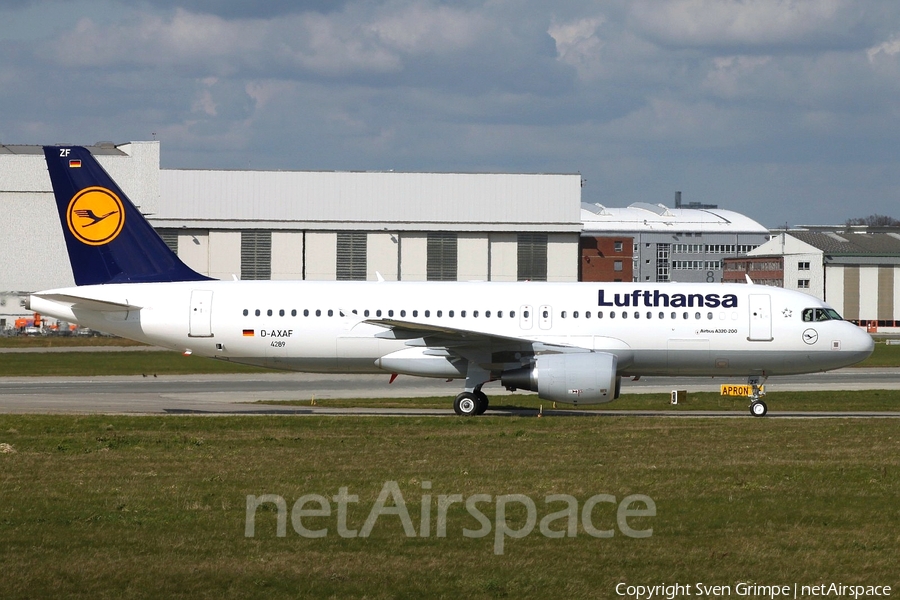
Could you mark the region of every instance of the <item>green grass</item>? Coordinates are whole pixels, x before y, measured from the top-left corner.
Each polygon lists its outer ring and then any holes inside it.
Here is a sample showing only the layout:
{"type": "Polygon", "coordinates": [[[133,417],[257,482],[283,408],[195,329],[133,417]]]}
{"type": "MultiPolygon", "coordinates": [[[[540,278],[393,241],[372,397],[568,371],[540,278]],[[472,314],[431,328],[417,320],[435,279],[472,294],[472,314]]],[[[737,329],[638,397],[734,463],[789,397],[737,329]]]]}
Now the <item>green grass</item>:
{"type": "MultiPolygon", "coordinates": [[[[420,418],[17,416],[1,415],[0,442],[10,446],[0,457],[0,598],[64,597],[69,598],[422,598],[615,598],[615,584],[694,583],[732,585],[745,580],[772,585],[829,583],[899,585],[896,558],[900,552],[900,437],[895,420],[694,419],[642,418],[504,418],[454,419],[420,418]],[[652,537],[596,539],[579,527],[576,537],[547,538],[535,531],[521,539],[507,539],[503,555],[494,554],[494,537],[464,538],[462,528],[477,529],[479,523],[457,504],[448,513],[446,538],[434,535],[437,495],[522,494],[536,501],[538,520],[550,512],[543,499],[549,494],[570,494],[580,503],[600,492],[613,495],[645,494],[655,500],[657,516],[631,519],[635,529],[653,528],[652,537]],[[245,538],[246,495],[280,494],[289,508],[304,493],[333,497],[342,486],[360,497],[347,516],[350,529],[359,529],[386,481],[396,481],[418,531],[423,480],[432,483],[432,535],[406,538],[396,516],[381,516],[368,538],[342,538],[335,534],[336,516],[304,518],[309,528],[329,528],[326,537],[314,540],[296,534],[288,517],[286,537],[277,537],[273,504],[257,511],[255,538],[245,538]]],[[[616,527],[612,505],[599,505],[592,518],[600,528],[616,527]]],[[[523,526],[524,511],[510,511],[510,526],[523,526]]],[[[494,503],[478,505],[493,525],[494,503]]]]}
{"type": "Polygon", "coordinates": [[[860,367],[900,367],[900,345],[891,344],[891,345],[886,344],[884,339],[876,339],[875,349],[872,355],[866,360],[855,366],[860,367]]]}
{"type": "MultiPolygon", "coordinates": [[[[749,399],[741,397],[725,397],[713,392],[693,392],[688,395],[687,401],[672,405],[668,394],[625,394],[611,403],[574,407],[568,404],[559,403],[554,407],[553,402],[539,399],[535,394],[522,393],[491,396],[491,408],[499,410],[514,410],[521,409],[542,410],[549,415],[553,414],[554,409],[564,411],[581,411],[589,413],[593,411],[626,410],[659,411],[670,412],[721,411],[748,412],[749,399]]],[[[858,391],[772,392],[764,398],[769,409],[775,411],[823,411],[827,412],[886,411],[900,411],[900,390],[860,390],[858,391]]],[[[343,408],[365,407],[374,408],[447,408],[452,406],[453,396],[444,397],[347,399],[316,399],[317,406],[343,408]]],[[[310,406],[311,399],[296,400],[261,400],[259,404],[282,406],[310,406]]]]}
{"type": "Polygon", "coordinates": [[[0,348],[22,349],[27,348],[54,348],[116,346],[142,346],[142,343],[118,337],[100,336],[24,336],[4,337],[0,336],[0,348]]]}

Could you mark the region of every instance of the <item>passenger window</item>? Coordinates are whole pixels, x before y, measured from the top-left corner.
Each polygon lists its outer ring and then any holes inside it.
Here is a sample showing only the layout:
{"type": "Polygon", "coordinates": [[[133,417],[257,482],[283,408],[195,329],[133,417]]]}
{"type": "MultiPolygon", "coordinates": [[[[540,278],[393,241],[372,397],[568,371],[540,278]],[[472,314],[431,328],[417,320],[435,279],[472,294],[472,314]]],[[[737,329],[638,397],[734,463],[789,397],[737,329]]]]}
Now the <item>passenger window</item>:
{"type": "Polygon", "coordinates": [[[604,315],[603,311],[598,311],[597,316],[598,319],[602,319],[604,316],[604,315]]]}
{"type": "Polygon", "coordinates": [[[587,319],[591,318],[591,313],[590,311],[586,311],[585,314],[585,318],[587,319]]]}
{"type": "Polygon", "coordinates": [[[322,316],[321,315],[321,311],[322,310],[318,309],[315,311],[315,315],[318,317],[322,316]]]}
{"type": "Polygon", "coordinates": [[[283,317],[284,315],[285,317],[285,313],[284,309],[280,309],[279,312],[279,316],[283,317]]]}
{"type": "Polygon", "coordinates": [[[247,316],[249,315],[249,311],[248,309],[244,309],[243,312],[243,316],[247,316]]]}
{"type": "Polygon", "coordinates": [[[474,311],[473,312],[473,317],[477,318],[479,316],[479,312],[480,311],[476,310],[474,311]]]}
{"type": "Polygon", "coordinates": [[[635,311],[634,316],[635,319],[639,319],[640,317],[640,313],[637,311],[635,311]]]}
{"type": "Polygon", "coordinates": [[[364,310],[364,315],[365,317],[369,317],[370,315],[370,311],[367,309],[364,310]]]}
{"type": "Polygon", "coordinates": [[[567,312],[562,310],[560,314],[561,318],[565,319],[567,315],[567,312]]]}
{"type": "Polygon", "coordinates": [[[424,312],[424,316],[426,317],[430,317],[430,310],[425,310],[424,312]]]}
{"type": "Polygon", "coordinates": [[[306,317],[310,316],[309,315],[309,311],[308,309],[304,309],[303,314],[306,317]]]}
{"type": "Polygon", "coordinates": [[[628,315],[627,311],[623,311],[622,313],[622,317],[623,319],[627,319],[628,317],[628,315]]]}
{"type": "Polygon", "coordinates": [[[438,310],[436,314],[437,317],[442,317],[442,310],[438,310]]]}
{"type": "Polygon", "coordinates": [[[527,319],[528,317],[529,319],[529,311],[527,310],[526,309],[523,313],[523,317],[527,319]]]}
{"type": "Polygon", "coordinates": [[[573,314],[573,318],[579,318],[579,311],[574,311],[573,314]]]}
{"type": "Polygon", "coordinates": [[[414,317],[418,317],[418,310],[413,310],[412,315],[414,317]]]}
{"type": "Polygon", "coordinates": [[[485,317],[488,318],[491,316],[491,311],[487,310],[489,311],[485,311],[485,317]]]}
{"type": "Polygon", "coordinates": [[[255,316],[259,317],[261,313],[259,309],[256,309],[255,312],[255,316]]]}
{"type": "Polygon", "coordinates": [[[448,316],[451,318],[455,317],[454,316],[454,312],[455,311],[452,310],[448,311],[448,316]]]}
{"type": "Polygon", "coordinates": [[[402,317],[406,317],[406,313],[405,309],[400,311],[400,316],[402,317]]]}
{"type": "Polygon", "coordinates": [[[376,317],[380,317],[382,316],[382,312],[381,309],[377,309],[375,315],[376,313],[376,317]]]}
{"type": "Polygon", "coordinates": [[[611,311],[610,314],[610,318],[613,319],[617,316],[616,315],[615,311],[611,311]]]}
{"type": "Polygon", "coordinates": [[[504,317],[503,316],[503,311],[498,311],[497,313],[497,317],[500,318],[504,317]]]}
{"type": "Polygon", "coordinates": [[[292,317],[296,317],[297,315],[297,311],[296,309],[292,309],[291,314],[292,317]]]}
{"type": "Polygon", "coordinates": [[[515,318],[515,314],[516,315],[515,311],[510,311],[510,318],[515,318]]]}
{"type": "Polygon", "coordinates": [[[273,311],[272,309],[268,309],[267,312],[267,316],[273,316],[273,311]]]}
{"type": "Polygon", "coordinates": [[[465,318],[466,316],[466,312],[467,311],[463,310],[459,312],[461,313],[460,314],[461,318],[465,318]]]}
{"type": "Polygon", "coordinates": [[[333,315],[333,310],[331,309],[330,308],[327,312],[327,316],[330,317],[334,316],[333,315]]]}
{"type": "Polygon", "coordinates": [[[393,317],[394,315],[394,313],[393,309],[389,309],[388,312],[388,317],[393,317]]]}

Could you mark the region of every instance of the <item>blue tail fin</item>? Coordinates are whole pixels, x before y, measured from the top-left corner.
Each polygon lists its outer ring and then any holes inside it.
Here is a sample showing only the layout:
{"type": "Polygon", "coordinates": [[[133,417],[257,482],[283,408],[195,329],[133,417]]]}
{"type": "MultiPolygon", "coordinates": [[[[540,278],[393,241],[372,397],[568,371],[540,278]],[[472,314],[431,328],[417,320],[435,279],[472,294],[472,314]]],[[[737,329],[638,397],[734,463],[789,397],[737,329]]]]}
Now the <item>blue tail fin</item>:
{"type": "Polygon", "coordinates": [[[44,151],[76,285],[90,285],[108,283],[192,281],[209,280],[185,265],[168,247],[138,210],[86,148],[74,146],[69,147],[45,146],[44,151]]]}

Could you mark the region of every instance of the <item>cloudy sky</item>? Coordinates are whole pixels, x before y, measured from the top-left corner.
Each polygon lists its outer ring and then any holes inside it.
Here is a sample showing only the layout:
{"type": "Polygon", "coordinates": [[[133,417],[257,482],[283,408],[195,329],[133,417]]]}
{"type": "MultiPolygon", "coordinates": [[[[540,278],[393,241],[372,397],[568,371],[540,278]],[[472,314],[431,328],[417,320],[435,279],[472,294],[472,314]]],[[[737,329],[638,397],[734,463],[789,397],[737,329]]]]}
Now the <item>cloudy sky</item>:
{"type": "Polygon", "coordinates": [[[580,172],[586,181],[582,199],[620,207],[636,201],[672,204],[675,190],[683,190],[684,200],[719,204],[773,227],[787,224],[832,224],[875,213],[900,217],[900,10],[898,0],[464,0],[443,3],[424,0],[271,1],[254,3],[235,0],[3,0],[0,4],[0,143],[81,143],[160,139],[163,168],[561,172],[580,172]]]}

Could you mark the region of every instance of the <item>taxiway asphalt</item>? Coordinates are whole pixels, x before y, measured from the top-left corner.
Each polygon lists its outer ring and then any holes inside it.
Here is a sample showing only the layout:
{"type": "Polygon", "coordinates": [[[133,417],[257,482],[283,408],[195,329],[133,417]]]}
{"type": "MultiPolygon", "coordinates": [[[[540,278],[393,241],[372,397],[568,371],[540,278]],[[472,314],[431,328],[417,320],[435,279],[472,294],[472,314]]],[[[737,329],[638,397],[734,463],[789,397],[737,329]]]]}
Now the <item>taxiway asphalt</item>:
{"type": "MultiPolygon", "coordinates": [[[[416,416],[453,414],[450,399],[460,391],[462,383],[402,376],[389,385],[389,375],[352,375],[285,373],[274,372],[270,374],[82,377],[26,377],[0,378],[0,413],[125,414],[294,414],[345,415],[378,414],[416,416]],[[332,408],[322,405],[313,406],[311,401],[341,398],[404,398],[438,396],[448,397],[447,409],[332,408]],[[261,401],[292,400],[310,404],[305,406],[282,406],[257,404],[261,401]]],[[[850,368],[826,373],[770,378],[766,384],[769,391],[800,391],[881,389],[900,390],[900,369],[850,368]]],[[[676,389],[692,392],[717,391],[722,383],[745,383],[737,379],[687,378],[658,377],[623,382],[622,393],[668,393],[676,389]]],[[[545,414],[585,416],[659,414],[670,416],[747,416],[745,412],[616,411],[614,402],[608,410],[545,410],[545,414]]],[[[535,414],[533,409],[490,409],[491,414],[535,414]]],[[[485,387],[485,392],[493,398],[509,394],[495,383],[485,387]]],[[[770,411],[769,416],[811,416],[807,413],[770,411]]],[[[861,413],[857,416],[900,417],[899,413],[861,413]]],[[[837,413],[815,413],[824,417],[854,415],[837,413]]]]}

